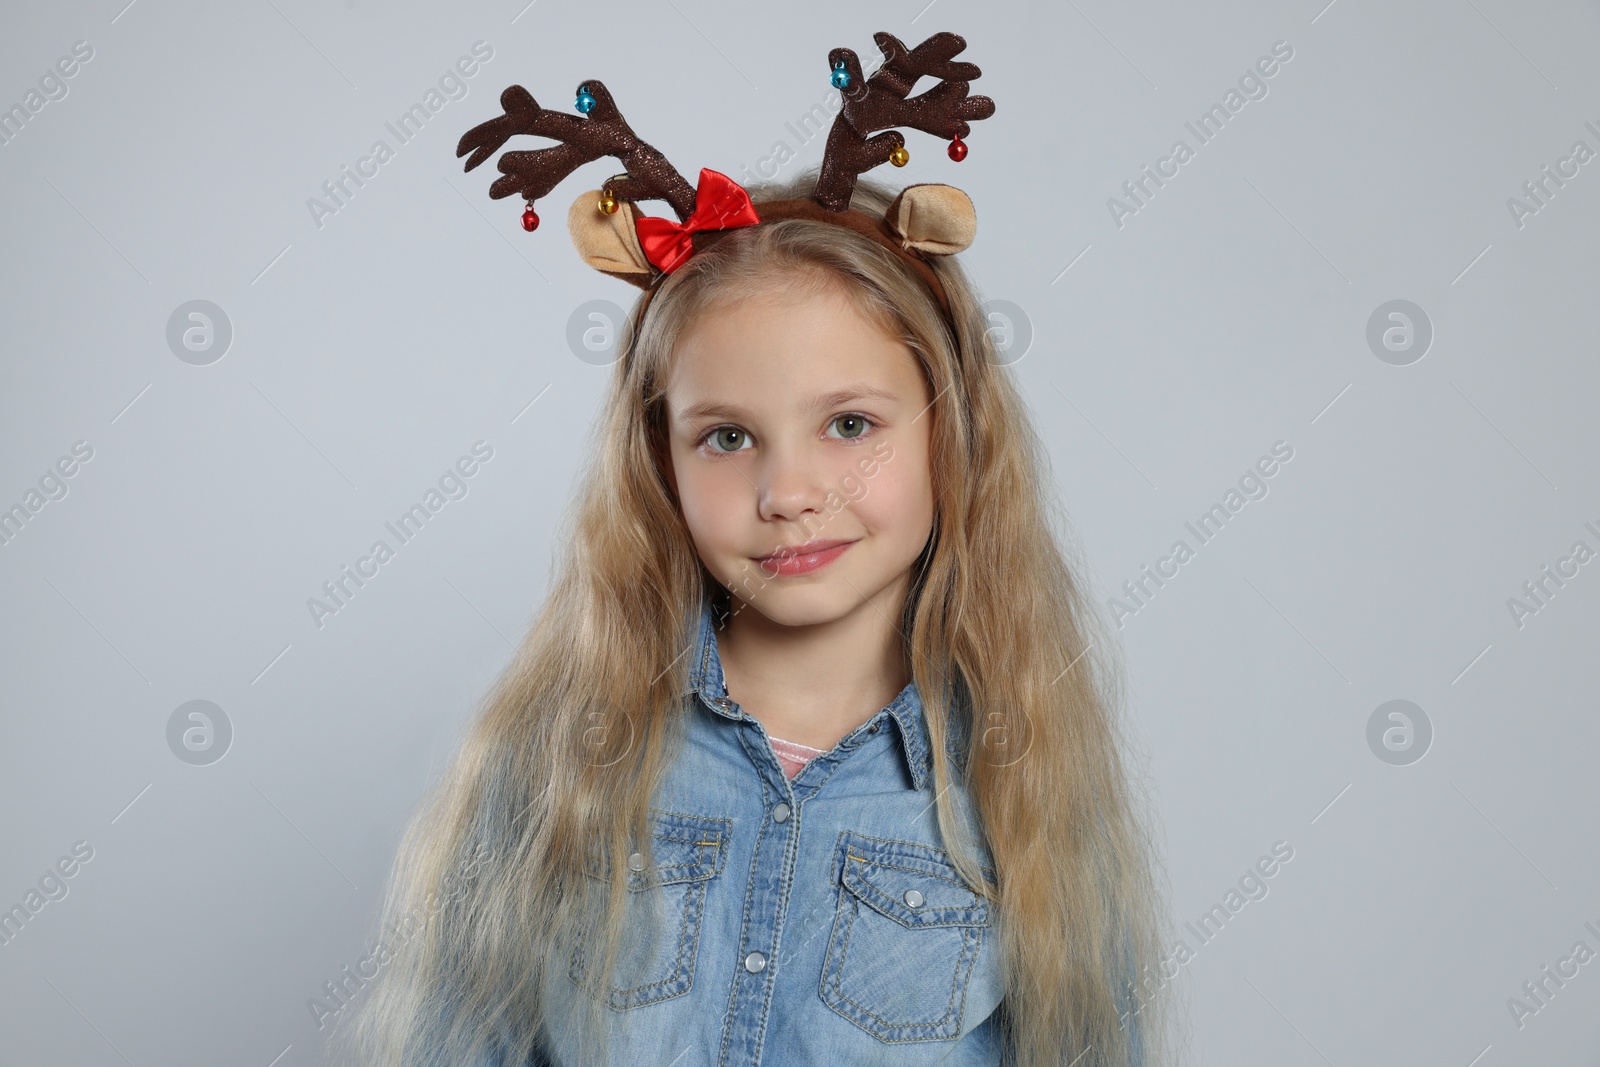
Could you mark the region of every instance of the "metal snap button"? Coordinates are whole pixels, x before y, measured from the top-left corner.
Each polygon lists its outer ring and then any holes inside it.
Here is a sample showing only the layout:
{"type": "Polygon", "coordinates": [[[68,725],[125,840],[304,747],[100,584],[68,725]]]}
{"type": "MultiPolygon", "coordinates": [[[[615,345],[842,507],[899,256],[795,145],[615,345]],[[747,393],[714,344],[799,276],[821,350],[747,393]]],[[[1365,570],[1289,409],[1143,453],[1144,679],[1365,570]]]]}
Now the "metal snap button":
{"type": "Polygon", "coordinates": [[[744,966],[748,973],[758,973],[764,970],[767,961],[765,955],[759,951],[748,953],[744,960],[744,966]]]}
{"type": "Polygon", "coordinates": [[[638,852],[634,852],[629,857],[628,864],[631,869],[636,872],[644,871],[644,860],[642,854],[638,852]]]}
{"type": "Polygon", "coordinates": [[[918,891],[914,889],[909,889],[904,894],[903,899],[907,906],[914,908],[920,908],[924,903],[924,896],[918,891]]]}
{"type": "Polygon", "coordinates": [[[773,817],[775,822],[782,823],[788,820],[791,813],[791,808],[787,803],[781,802],[773,808],[773,817]]]}
{"type": "Polygon", "coordinates": [[[868,733],[874,733],[878,733],[880,724],[879,723],[875,723],[870,726],[868,733]]]}

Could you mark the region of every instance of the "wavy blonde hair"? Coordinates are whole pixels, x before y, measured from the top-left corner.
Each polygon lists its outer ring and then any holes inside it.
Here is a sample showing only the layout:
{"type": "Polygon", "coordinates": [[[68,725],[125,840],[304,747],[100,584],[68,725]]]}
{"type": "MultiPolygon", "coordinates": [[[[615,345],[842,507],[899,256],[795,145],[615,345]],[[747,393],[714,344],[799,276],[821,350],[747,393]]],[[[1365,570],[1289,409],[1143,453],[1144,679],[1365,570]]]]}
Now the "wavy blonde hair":
{"type": "MultiPolygon", "coordinates": [[[[562,551],[546,603],[401,842],[382,908],[381,929],[419,927],[337,1025],[330,1056],[392,1067],[525,1062],[547,1029],[575,1027],[594,1064],[606,1064],[607,1008],[593,996],[579,1019],[551,1018],[540,992],[546,979],[564,977],[567,950],[581,938],[605,988],[619,953],[627,872],[610,858],[651,839],[648,822],[653,789],[683,740],[687,657],[701,598],[723,592],[699,560],[665,476],[665,390],[677,342],[701,313],[776,286],[835,285],[916,355],[935,395],[930,432],[935,519],[905,607],[908,666],[923,698],[933,751],[943,752],[950,729],[971,740],[961,772],[995,861],[999,887],[990,893],[945,796],[951,770],[933,760],[937,823],[967,884],[995,901],[997,945],[1007,984],[1000,1017],[1007,1065],[1103,1067],[1166,1063],[1163,999],[1135,988],[1160,957],[1164,931],[1144,801],[1127,776],[1119,714],[1122,673],[1115,644],[1077,575],[1043,449],[1009,370],[999,361],[974,289],[953,256],[933,263],[953,305],[953,330],[925,285],[895,254],[844,227],[798,219],[735,230],[664,280],[616,364],[600,423],[600,442],[565,520],[562,551]],[[609,892],[583,874],[586,858],[610,865],[609,892]]],[[[755,202],[808,195],[816,172],[749,190],[755,202]]],[[[892,190],[862,178],[851,207],[881,216],[892,190]]]]}

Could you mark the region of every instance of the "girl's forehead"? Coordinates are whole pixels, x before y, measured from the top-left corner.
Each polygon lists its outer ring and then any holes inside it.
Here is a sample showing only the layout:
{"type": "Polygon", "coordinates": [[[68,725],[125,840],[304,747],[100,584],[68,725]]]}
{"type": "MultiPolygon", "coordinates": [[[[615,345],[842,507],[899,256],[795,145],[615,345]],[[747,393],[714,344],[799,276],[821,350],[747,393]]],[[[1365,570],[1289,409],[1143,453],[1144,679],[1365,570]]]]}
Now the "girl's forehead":
{"type": "Polygon", "coordinates": [[[773,293],[708,307],[682,329],[675,348],[671,369],[687,373],[807,369],[822,371],[831,365],[856,363],[889,366],[911,351],[880,324],[863,314],[852,301],[838,292],[773,293]]]}
{"type": "Polygon", "coordinates": [[[816,304],[791,303],[732,307],[723,316],[709,317],[678,344],[666,381],[666,391],[678,410],[689,410],[724,401],[763,407],[786,406],[786,401],[858,388],[913,400],[923,392],[924,376],[915,354],[903,341],[890,335],[845,304],[839,309],[816,304]]]}
{"type": "Polygon", "coordinates": [[[843,288],[843,282],[803,274],[790,285],[779,279],[764,279],[745,288],[712,297],[684,327],[684,333],[691,333],[732,320],[758,323],[803,320],[857,324],[865,318],[856,299],[843,288]]]}

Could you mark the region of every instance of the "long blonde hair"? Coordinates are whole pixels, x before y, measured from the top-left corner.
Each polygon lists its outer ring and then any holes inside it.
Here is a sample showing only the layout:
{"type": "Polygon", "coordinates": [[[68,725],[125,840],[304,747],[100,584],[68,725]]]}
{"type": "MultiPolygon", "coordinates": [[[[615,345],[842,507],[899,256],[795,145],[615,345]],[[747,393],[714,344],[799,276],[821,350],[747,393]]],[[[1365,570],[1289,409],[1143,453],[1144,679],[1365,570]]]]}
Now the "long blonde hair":
{"type": "MultiPolygon", "coordinates": [[[[526,1061],[545,1028],[577,1027],[596,1064],[606,1063],[606,1005],[592,996],[581,1019],[552,1019],[540,993],[546,979],[565,975],[565,952],[581,938],[606,987],[619,952],[627,871],[607,859],[646,842],[652,791],[683,740],[688,647],[702,598],[723,592],[699,560],[665,475],[664,391],[677,341],[700,313],[773,284],[839,284],[865,313],[913,349],[936,397],[930,431],[935,520],[904,610],[908,665],[924,701],[933,752],[944,751],[949,730],[970,739],[963,774],[998,872],[996,936],[1007,985],[1001,1016],[1008,1065],[1122,1067],[1136,1061],[1126,1022],[1137,1021],[1144,1064],[1165,1063],[1162,1000],[1134,987],[1160,957],[1164,927],[1145,807],[1124,766],[1119,655],[1077,574],[1044,451],[1009,371],[999,360],[973,287],[952,256],[934,262],[952,305],[953,329],[924,283],[895,254],[843,227],[794,218],[735,231],[664,279],[615,366],[594,453],[562,531],[564,547],[546,603],[402,841],[385,898],[379,929],[416,931],[386,953],[381,974],[342,1014],[329,1055],[389,1067],[430,1067],[502,1054],[508,1066],[526,1061]],[[608,892],[585,891],[584,866],[596,858],[611,871],[608,892]]],[[[963,839],[945,792],[950,770],[933,760],[938,827],[952,846],[963,839]]],[[[881,216],[893,192],[867,178],[858,180],[851,207],[881,216]]],[[[756,202],[806,195],[815,172],[749,191],[756,202]]],[[[991,895],[973,856],[953,846],[952,858],[974,890],[991,895]]]]}

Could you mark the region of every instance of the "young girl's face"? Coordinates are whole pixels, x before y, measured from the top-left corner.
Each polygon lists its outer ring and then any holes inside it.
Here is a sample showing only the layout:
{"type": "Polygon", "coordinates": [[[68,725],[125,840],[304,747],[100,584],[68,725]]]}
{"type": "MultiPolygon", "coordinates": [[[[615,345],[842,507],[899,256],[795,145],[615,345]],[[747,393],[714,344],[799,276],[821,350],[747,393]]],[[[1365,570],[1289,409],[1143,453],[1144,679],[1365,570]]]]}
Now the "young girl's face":
{"type": "Polygon", "coordinates": [[[817,294],[775,294],[709,310],[682,336],[666,390],[670,459],[668,474],[698,553],[710,573],[737,598],[779,625],[826,623],[858,610],[897,611],[910,587],[910,569],[931,535],[934,505],[929,457],[932,394],[913,351],[858,312],[845,295],[831,288],[817,294]],[[772,560],[780,549],[841,544],[843,551],[772,560]]]}

